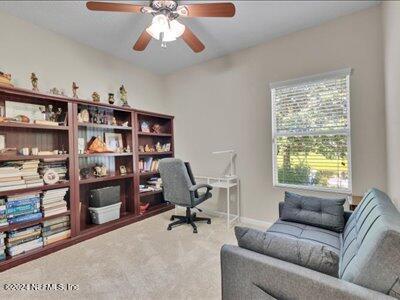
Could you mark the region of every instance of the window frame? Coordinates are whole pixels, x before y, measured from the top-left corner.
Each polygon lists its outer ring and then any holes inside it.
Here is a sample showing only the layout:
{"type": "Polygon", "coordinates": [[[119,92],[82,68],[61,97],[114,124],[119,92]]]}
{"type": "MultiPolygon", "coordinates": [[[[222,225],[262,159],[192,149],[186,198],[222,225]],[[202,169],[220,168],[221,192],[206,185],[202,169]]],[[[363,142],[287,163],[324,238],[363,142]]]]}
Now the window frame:
{"type": "Polygon", "coordinates": [[[350,68],[340,69],[340,70],[308,76],[290,80],[270,83],[271,103],[272,152],[272,162],[273,182],[273,186],[287,188],[313,191],[324,192],[348,195],[352,195],[352,177],[351,144],[351,128],[350,97],[351,99],[350,90],[350,77],[352,73],[352,69],[350,68]],[[347,95],[346,99],[347,107],[347,129],[325,131],[321,132],[317,131],[308,134],[302,133],[296,133],[278,134],[276,130],[275,98],[275,90],[276,88],[307,84],[307,83],[327,80],[337,78],[342,78],[346,76],[346,85],[347,95]],[[278,137],[285,136],[304,136],[327,135],[334,135],[338,134],[347,136],[347,150],[348,172],[348,188],[337,188],[318,186],[314,186],[280,183],[278,181],[277,145],[276,141],[278,137]]]}

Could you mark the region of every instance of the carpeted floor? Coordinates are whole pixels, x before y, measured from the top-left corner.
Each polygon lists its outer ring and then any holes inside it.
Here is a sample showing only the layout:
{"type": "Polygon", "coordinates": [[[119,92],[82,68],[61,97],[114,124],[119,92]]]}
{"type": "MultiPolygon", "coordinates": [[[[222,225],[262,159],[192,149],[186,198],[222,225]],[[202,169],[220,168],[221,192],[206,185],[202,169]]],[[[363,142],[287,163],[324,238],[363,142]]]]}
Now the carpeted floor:
{"type": "Polygon", "coordinates": [[[236,244],[236,240],[234,236],[233,229],[227,230],[225,220],[217,217],[212,218],[212,224],[198,223],[198,234],[193,234],[190,226],[185,225],[177,227],[170,231],[166,230],[171,211],[146,220],[130,225],[19,266],[0,274],[0,299],[66,299],[70,298],[79,299],[221,299],[220,280],[220,265],[219,252],[222,245],[226,243],[236,244]],[[76,291],[4,291],[4,285],[9,283],[68,284],[78,284],[80,288],[76,291]]]}

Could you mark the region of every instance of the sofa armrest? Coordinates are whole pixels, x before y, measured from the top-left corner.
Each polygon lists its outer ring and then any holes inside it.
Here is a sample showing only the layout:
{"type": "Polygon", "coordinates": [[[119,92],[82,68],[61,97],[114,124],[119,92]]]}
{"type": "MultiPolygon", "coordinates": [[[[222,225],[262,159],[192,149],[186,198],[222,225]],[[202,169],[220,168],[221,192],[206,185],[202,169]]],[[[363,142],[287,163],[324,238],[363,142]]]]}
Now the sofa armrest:
{"type": "Polygon", "coordinates": [[[274,258],[235,246],[229,245],[224,245],[221,250],[222,295],[223,300],[230,299],[331,299],[395,299],[391,297],[383,294],[351,283],[346,281],[274,258]]]}

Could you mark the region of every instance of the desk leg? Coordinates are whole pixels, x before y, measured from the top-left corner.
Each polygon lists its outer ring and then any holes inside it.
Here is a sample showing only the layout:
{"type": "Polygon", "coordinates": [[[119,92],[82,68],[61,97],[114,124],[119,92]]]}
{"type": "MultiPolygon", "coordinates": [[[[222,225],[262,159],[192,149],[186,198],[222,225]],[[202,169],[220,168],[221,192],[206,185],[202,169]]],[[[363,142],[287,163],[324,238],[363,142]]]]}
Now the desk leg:
{"type": "Polygon", "coordinates": [[[231,228],[230,227],[230,189],[228,186],[227,191],[227,229],[231,228]]]}

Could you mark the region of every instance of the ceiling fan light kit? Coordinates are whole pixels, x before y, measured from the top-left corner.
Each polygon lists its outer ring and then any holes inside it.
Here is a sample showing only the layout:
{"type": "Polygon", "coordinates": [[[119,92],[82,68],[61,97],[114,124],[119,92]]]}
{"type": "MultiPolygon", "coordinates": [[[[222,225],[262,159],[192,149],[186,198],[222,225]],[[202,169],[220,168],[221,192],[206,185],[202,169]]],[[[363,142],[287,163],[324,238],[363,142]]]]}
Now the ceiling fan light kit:
{"type": "Polygon", "coordinates": [[[133,48],[135,51],[144,51],[152,38],[161,41],[161,47],[166,48],[168,42],[172,42],[181,37],[188,46],[196,53],[203,51],[205,47],[189,28],[178,21],[178,17],[233,17],[235,14],[235,6],[231,3],[213,3],[178,5],[178,1],[174,0],[151,0],[149,6],[145,6],[132,4],[127,4],[89,1],[86,5],[89,10],[97,11],[126,12],[134,13],[153,14],[152,24],[143,31],[133,48]]]}

